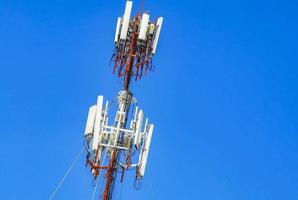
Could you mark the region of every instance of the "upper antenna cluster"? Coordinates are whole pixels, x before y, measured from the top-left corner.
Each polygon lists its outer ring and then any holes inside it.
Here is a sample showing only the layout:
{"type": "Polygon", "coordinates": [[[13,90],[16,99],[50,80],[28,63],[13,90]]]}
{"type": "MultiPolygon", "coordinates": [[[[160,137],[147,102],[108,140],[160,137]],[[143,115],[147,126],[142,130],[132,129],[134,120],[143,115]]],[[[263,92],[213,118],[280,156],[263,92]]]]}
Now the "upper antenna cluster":
{"type": "Polygon", "coordinates": [[[156,20],[151,23],[149,19],[150,17],[149,13],[145,12],[139,15],[137,14],[131,19],[132,1],[127,1],[123,17],[118,17],[115,36],[114,40],[115,44],[115,51],[112,58],[114,62],[113,73],[117,73],[119,77],[124,76],[124,89],[128,91],[130,79],[134,75],[136,80],[140,79],[148,70],[152,69],[152,58],[156,51],[158,41],[163,21],[163,17],[160,17],[156,20]]]}

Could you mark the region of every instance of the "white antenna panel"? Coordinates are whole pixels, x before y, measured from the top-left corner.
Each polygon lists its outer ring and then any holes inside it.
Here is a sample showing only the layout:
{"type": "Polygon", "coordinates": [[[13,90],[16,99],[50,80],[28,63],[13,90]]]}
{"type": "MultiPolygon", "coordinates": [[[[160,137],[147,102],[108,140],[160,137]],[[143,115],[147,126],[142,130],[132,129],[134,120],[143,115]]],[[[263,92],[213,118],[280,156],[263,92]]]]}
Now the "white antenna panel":
{"type": "Polygon", "coordinates": [[[127,1],[126,4],[125,10],[123,18],[122,28],[121,30],[120,39],[125,40],[126,40],[128,28],[129,26],[130,18],[132,6],[132,1],[127,1]]]}
{"type": "Polygon", "coordinates": [[[148,27],[149,19],[149,15],[146,13],[145,12],[142,16],[141,25],[140,32],[138,38],[140,40],[146,40],[146,35],[148,27]]]}
{"type": "Polygon", "coordinates": [[[139,173],[142,178],[144,175],[147,162],[148,155],[150,147],[152,135],[153,133],[154,126],[155,125],[151,124],[149,125],[148,126],[148,127],[145,143],[143,147],[139,163],[139,173]]]}
{"type": "Polygon", "coordinates": [[[93,133],[95,120],[96,114],[96,107],[98,106],[94,105],[90,107],[89,110],[87,120],[85,131],[85,132],[84,136],[87,137],[92,135],[93,133]]]}
{"type": "Polygon", "coordinates": [[[134,141],[134,145],[138,146],[140,142],[141,138],[141,132],[143,117],[143,111],[141,110],[139,110],[137,115],[136,128],[134,141]]]}
{"type": "Polygon", "coordinates": [[[118,16],[116,29],[114,41],[116,44],[118,41],[118,36],[120,31],[121,21],[121,17],[119,17],[118,16]]]}
{"type": "Polygon", "coordinates": [[[92,148],[93,150],[94,151],[98,149],[100,135],[101,133],[101,123],[103,119],[102,113],[103,101],[103,96],[98,96],[97,103],[97,109],[95,121],[94,133],[93,142],[92,148]]]}
{"type": "Polygon", "coordinates": [[[155,37],[153,43],[153,47],[152,54],[155,54],[156,50],[159,37],[162,25],[163,19],[163,17],[159,17],[157,21],[157,29],[155,37]]]}

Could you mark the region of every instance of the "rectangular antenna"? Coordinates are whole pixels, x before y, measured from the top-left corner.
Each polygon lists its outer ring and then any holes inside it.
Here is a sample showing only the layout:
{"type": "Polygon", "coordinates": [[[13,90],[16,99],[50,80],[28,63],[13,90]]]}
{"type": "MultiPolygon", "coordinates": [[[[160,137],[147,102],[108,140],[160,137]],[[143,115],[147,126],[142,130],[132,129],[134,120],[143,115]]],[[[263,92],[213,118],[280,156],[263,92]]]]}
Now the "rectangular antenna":
{"type": "Polygon", "coordinates": [[[159,37],[162,25],[163,19],[163,17],[159,17],[157,21],[157,29],[154,41],[153,42],[153,47],[152,54],[155,54],[156,50],[159,37]]]}
{"type": "Polygon", "coordinates": [[[87,137],[91,137],[93,134],[95,120],[96,114],[96,105],[94,105],[89,108],[89,110],[87,120],[85,131],[85,132],[84,136],[87,137]]]}
{"type": "Polygon", "coordinates": [[[145,13],[142,15],[141,26],[138,38],[140,40],[146,40],[147,28],[148,30],[149,15],[146,13],[145,13]]]}
{"type": "Polygon", "coordinates": [[[152,137],[153,130],[155,125],[151,124],[149,125],[148,126],[148,130],[146,126],[146,136],[145,143],[144,143],[140,158],[139,163],[139,174],[142,178],[143,177],[145,172],[147,161],[149,151],[152,137]]]}
{"type": "Polygon", "coordinates": [[[142,120],[143,122],[143,111],[141,110],[139,110],[137,116],[135,136],[134,141],[134,145],[138,146],[140,142],[141,138],[142,120]]]}
{"type": "Polygon", "coordinates": [[[128,28],[129,26],[130,18],[132,6],[132,1],[127,1],[126,4],[125,11],[124,13],[122,27],[120,37],[121,40],[126,40],[128,28]]]}
{"type": "Polygon", "coordinates": [[[97,103],[97,109],[95,121],[94,134],[93,139],[93,143],[92,147],[93,151],[97,150],[98,148],[99,142],[101,131],[101,123],[103,119],[102,113],[103,109],[103,96],[98,96],[97,103]]]}
{"type": "Polygon", "coordinates": [[[117,43],[118,42],[118,38],[121,24],[121,17],[118,17],[117,22],[116,30],[115,35],[114,42],[117,43]]]}

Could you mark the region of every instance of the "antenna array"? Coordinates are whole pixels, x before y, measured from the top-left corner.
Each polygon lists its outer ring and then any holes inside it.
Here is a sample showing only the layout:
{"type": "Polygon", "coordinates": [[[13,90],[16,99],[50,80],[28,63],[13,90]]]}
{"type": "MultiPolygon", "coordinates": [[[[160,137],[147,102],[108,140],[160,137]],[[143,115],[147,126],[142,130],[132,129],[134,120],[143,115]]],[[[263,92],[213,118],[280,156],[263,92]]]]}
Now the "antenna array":
{"type": "Polygon", "coordinates": [[[112,58],[114,62],[113,73],[117,73],[119,77],[123,77],[123,89],[118,93],[117,100],[118,105],[116,114],[112,123],[109,122],[110,111],[109,101],[104,102],[103,96],[98,96],[96,105],[90,106],[84,136],[87,152],[86,166],[90,167],[91,173],[94,179],[98,179],[101,170],[105,170],[105,186],[102,195],[102,200],[111,200],[117,172],[121,171],[121,181],[123,181],[125,171],[131,169],[135,169],[135,180],[139,181],[144,177],[154,125],[149,123],[147,117],[144,121],[144,114],[143,110],[136,107],[136,101],[129,89],[130,81],[133,76],[137,81],[152,68],[152,59],[155,54],[162,24],[164,18],[160,17],[154,22],[149,21],[149,14],[146,12],[135,15],[131,20],[132,1],[127,1],[123,17],[118,18],[114,40],[115,46],[115,50],[112,58]],[[132,110],[132,117],[128,118],[132,105],[136,108],[132,110]]]}

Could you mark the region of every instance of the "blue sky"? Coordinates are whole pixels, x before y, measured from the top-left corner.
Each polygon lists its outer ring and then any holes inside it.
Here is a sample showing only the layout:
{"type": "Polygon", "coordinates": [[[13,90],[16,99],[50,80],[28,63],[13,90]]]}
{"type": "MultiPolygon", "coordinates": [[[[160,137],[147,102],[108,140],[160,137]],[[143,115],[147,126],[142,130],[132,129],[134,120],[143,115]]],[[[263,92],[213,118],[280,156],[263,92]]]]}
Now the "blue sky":
{"type": "MultiPolygon", "coordinates": [[[[150,11],[152,17],[164,16],[164,24],[157,53],[154,60],[156,70],[137,83],[133,83],[132,89],[146,115],[155,123],[155,127],[147,171],[141,190],[135,191],[132,186],[133,174],[128,174],[122,187],[122,199],[153,199],[153,192],[156,199],[219,200],[263,200],[298,199],[298,122],[298,76],[297,45],[298,25],[297,1],[217,1],[168,1],[146,0],[144,9],[150,11]]],[[[0,0],[0,135],[0,177],[1,199],[10,200],[22,199],[31,200],[47,199],[81,147],[88,107],[95,103],[97,95],[102,94],[108,99],[113,99],[121,86],[121,81],[112,75],[109,62],[113,49],[113,39],[117,17],[123,14],[125,1],[116,0],[110,1],[48,0],[0,0]]],[[[82,157],[57,194],[56,199],[91,199],[92,188],[90,176],[84,166],[84,158],[82,157]]],[[[134,3],[134,12],[140,7],[140,1],[134,3]]],[[[120,186],[115,192],[119,200],[120,186]]]]}

